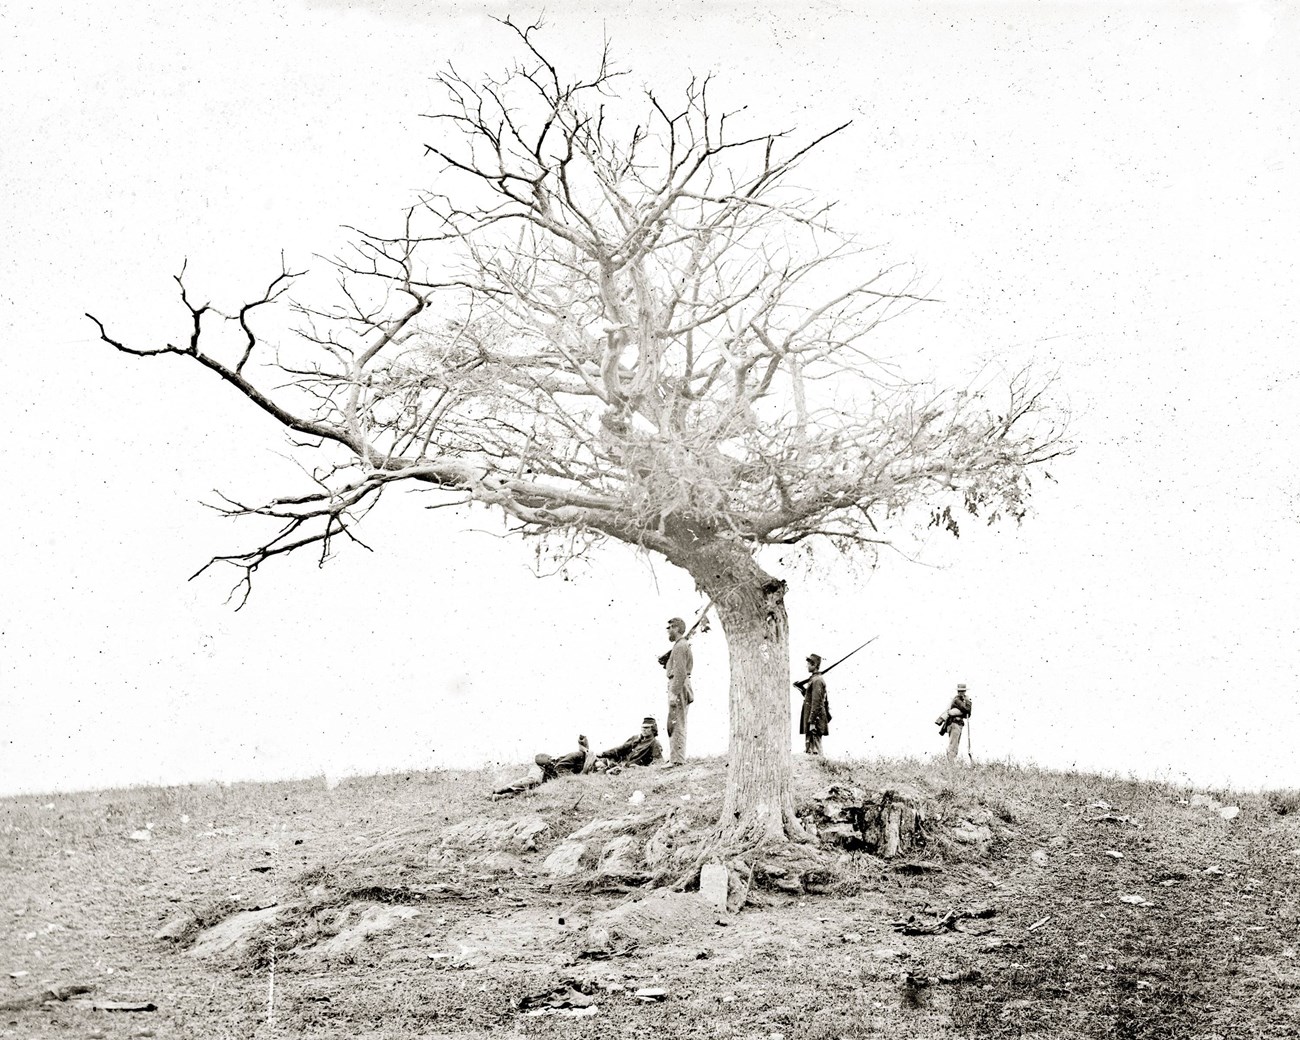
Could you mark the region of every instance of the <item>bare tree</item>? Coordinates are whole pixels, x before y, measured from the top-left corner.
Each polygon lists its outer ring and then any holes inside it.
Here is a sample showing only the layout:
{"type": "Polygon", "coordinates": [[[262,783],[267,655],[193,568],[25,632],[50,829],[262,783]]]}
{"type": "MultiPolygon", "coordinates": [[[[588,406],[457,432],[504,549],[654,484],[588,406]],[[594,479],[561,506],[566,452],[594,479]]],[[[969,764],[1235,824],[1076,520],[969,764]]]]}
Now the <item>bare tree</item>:
{"type": "Polygon", "coordinates": [[[284,268],[263,293],[228,316],[194,303],[178,277],[190,321],[184,343],[136,349],[119,341],[93,315],[104,342],[133,355],[176,354],[199,363],[296,434],[315,459],[312,490],[257,506],[227,500],[229,513],[276,518],[278,533],[250,552],[213,558],[243,569],[239,595],[247,597],[255,571],[270,558],[314,545],[324,554],[392,484],[430,488],[500,509],[515,530],[574,556],[603,538],[627,543],[685,569],[716,605],[731,657],[729,779],[719,834],[732,847],[803,837],[791,799],[789,663],[785,584],[756,561],[760,548],[816,539],[847,552],[889,545],[892,531],[926,522],[958,530],[953,509],[992,519],[1023,516],[1031,468],[1062,452],[1060,434],[1043,416],[1041,389],[1015,377],[993,411],[972,395],[910,383],[866,348],[867,333],[918,298],[907,271],[873,264],[870,251],[829,225],[827,204],[791,185],[791,171],[843,126],[800,142],[787,133],[740,134],[734,114],[712,109],[708,80],[692,80],[672,107],[651,92],[624,99],[606,53],[589,79],[566,79],[536,45],[537,29],[508,22],[520,59],[502,78],[470,81],[450,69],[439,78],[448,103],[433,119],[438,191],[420,196],[397,236],[356,233],[352,252],[334,259],[337,293],[325,303],[288,302],[286,291],[297,276],[284,268]],[[287,304],[298,317],[294,334],[268,342],[259,314],[287,304]]]}

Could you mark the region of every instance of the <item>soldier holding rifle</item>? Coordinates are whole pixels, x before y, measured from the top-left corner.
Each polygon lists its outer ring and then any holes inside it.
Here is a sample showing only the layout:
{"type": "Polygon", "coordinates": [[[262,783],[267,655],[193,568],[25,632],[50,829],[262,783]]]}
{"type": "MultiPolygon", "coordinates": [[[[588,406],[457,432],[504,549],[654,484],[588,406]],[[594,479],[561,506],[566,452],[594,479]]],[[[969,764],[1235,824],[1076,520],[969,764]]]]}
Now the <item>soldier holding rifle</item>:
{"type": "Polygon", "coordinates": [[[816,654],[809,654],[806,661],[810,675],[806,678],[792,684],[803,694],[803,704],[801,709],[799,733],[805,736],[805,753],[812,755],[822,755],[821,738],[829,733],[830,713],[825,675],[879,637],[873,637],[825,669],[821,667],[821,657],[816,654]]]}
{"type": "Polygon", "coordinates": [[[821,657],[811,653],[805,660],[810,674],[802,689],[803,701],[800,717],[799,733],[805,736],[805,753],[811,755],[822,755],[821,739],[829,732],[830,711],[827,696],[827,688],[821,672],[821,657]]]}

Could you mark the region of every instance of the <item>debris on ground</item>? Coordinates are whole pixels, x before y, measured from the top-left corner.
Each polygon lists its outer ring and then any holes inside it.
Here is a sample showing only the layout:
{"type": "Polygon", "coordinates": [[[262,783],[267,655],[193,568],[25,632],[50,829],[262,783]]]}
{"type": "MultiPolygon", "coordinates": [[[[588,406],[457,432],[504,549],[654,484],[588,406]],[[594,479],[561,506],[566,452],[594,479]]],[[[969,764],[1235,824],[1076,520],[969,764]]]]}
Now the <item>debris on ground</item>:
{"type": "Polygon", "coordinates": [[[967,931],[961,927],[962,920],[984,919],[997,915],[997,910],[993,907],[986,907],[971,911],[963,911],[953,907],[936,920],[927,922],[919,919],[914,914],[905,919],[893,922],[892,927],[903,935],[933,935],[951,931],[967,931]]]}
{"type": "Polygon", "coordinates": [[[53,1002],[66,1002],[75,997],[92,992],[94,988],[92,984],[69,983],[49,987],[0,1002],[0,1010],[7,1011],[20,1010],[39,1007],[43,1004],[53,1002]]]}
{"type": "Polygon", "coordinates": [[[589,982],[569,979],[552,988],[540,993],[528,995],[520,999],[516,1005],[517,1010],[527,1012],[552,1010],[584,1009],[593,1007],[596,1003],[594,992],[595,987],[589,982]]]}
{"type": "Polygon", "coordinates": [[[1141,825],[1132,817],[1125,815],[1119,815],[1108,813],[1103,814],[1103,815],[1091,818],[1090,822],[1096,823],[1103,822],[1109,822],[1118,825],[1130,825],[1140,829],[1141,825]]]}

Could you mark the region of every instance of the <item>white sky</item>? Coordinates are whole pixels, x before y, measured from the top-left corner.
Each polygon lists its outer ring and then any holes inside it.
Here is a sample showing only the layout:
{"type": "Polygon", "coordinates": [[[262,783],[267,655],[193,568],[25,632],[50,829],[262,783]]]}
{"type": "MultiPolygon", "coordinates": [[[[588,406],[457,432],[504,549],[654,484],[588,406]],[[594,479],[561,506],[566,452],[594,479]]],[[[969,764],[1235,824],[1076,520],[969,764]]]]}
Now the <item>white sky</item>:
{"type": "MultiPolygon", "coordinates": [[[[833,676],[831,755],[932,754],[940,749],[932,722],[958,680],[971,685],[975,755],[1238,786],[1300,786],[1292,740],[1297,728],[1298,411],[1296,294],[1300,20],[1285,4],[719,4],[643,2],[557,5],[544,40],[567,58],[591,53],[605,30],[632,78],[665,91],[701,71],[760,128],[852,125],[801,176],[843,203],[838,219],[919,266],[942,301],[880,330],[881,350],[916,355],[916,370],[971,374],[1029,359],[1058,370],[1079,453],[1055,467],[1026,526],[927,540],[920,565],[890,555],[875,572],[771,567],[789,580],[794,654],[834,657],[874,634],[881,638],[833,676]]],[[[297,488],[283,435],[206,375],[174,359],[126,359],[96,344],[86,310],[140,344],[180,336],[187,326],[170,281],[186,257],[192,294],[231,309],[270,281],[283,249],[294,266],[342,245],[341,223],[387,228],[434,170],[422,155],[434,93],[428,77],[443,62],[496,71],[507,58],[484,5],[428,2],[248,3],[6,5],[0,12],[0,241],[0,338],[5,366],[0,431],[12,492],[2,520],[5,595],[0,603],[0,792],[471,765],[570,749],[580,730],[604,747],[625,738],[648,711],[662,717],[661,623],[700,604],[685,575],[611,549],[569,581],[533,578],[526,545],[501,540],[488,514],[424,513],[420,496],[391,496],[362,530],[376,552],[346,551],[322,570],[309,557],[267,566],[243,612],[224,605],[228,574],[185,581],[211,554],[251,545],[253,532],[202,507],[215,487],[246,499],[297,488]]],[[[693,751],[726,750],[726,651],[719,631],[698,638],[693,751]]]]}

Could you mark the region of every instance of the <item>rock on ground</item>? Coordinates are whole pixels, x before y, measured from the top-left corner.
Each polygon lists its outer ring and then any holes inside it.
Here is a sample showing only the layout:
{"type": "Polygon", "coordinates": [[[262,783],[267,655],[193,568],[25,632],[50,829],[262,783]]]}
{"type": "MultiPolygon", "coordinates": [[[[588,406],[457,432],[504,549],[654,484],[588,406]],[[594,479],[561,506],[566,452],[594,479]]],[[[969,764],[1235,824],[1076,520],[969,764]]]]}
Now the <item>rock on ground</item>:
{"type": "Polygon", "coordinates": [[[543,871],[555,877],[569,877],[577,873],[581,859],[587,847],[581,842],[568,840],[555,848],[547,857],[543,864],[543,871]]]}
{"type": "Polygon", "coordinates": [[[727,908],[727,901],[729,877],[727,868],[718,862],[708,862],[701,869],[699,883],[701,897],[706,904],[717,912],[724,912],[727,908]]]}
{"type": "Polygon", "coordinates": [[[286,908],[275,906],[236,913],[200,933],[194,945],[187,951],[188,955],[197,959],[205,959],[228,953],[237,953],[242,951],[254,936],[277,920],[286,908]]]}
{"type": "Polygon", "coordinates": [[[311,948],[310,954],[313,959],[332,959],[359,949],[371,934],[389,930],[401,922],[419,915],[421,911],[413,907],[396,905],[381,905],[366,908],[355,923],[311,948]]]}

